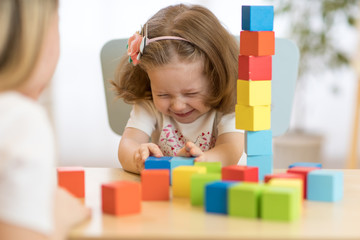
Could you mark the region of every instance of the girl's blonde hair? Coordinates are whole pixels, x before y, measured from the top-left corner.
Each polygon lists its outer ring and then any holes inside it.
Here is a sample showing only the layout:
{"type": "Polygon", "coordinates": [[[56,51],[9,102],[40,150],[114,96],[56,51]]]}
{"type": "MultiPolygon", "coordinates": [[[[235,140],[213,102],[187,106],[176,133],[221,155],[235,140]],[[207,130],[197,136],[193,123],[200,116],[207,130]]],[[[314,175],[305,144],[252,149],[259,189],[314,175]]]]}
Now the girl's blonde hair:
{"type": "MultiPolygon", "coordinates": [[[[161,36],[175,36],[183,38],[189,41],[169,40],[163,40],[150,43],[145,48],[139,64],[135,66],[127,62],[129,57],[125,56],[122,59],[115,75],[115,80],[111,82],[118,97],[123,98],[125,102],[132,103],[144,99],[152,99],[150,83],[146,70],[169,63],[174,55],[177,55],[181,61],[189,62],[200,59],[204,61],[204,73],[209,80],[209,85],[211,90],[205,100],[208,105],[224,113],[234,112],[236,100],[236,85],[238,66],[238,62],[237,58],[239,53],[238,45],[235,39],[221,24],[214,14],[204,7],[197,5],[186,5],[180,4],[162,9],[149,19],[146,24],[148,29],[148,38],[153,38],[161,36]]],[[[141,33],[144,34],[144,28],[141,33]]]]}
{"type": "Polygon", "coordinates": [[[11,90],[21,86],[28,78],[34,69],[38,61],[39,55],[41,51],[43,40],[51,19],[58,7],[58,0],[1,0],[0,3],[0,91],[11,90]]]}

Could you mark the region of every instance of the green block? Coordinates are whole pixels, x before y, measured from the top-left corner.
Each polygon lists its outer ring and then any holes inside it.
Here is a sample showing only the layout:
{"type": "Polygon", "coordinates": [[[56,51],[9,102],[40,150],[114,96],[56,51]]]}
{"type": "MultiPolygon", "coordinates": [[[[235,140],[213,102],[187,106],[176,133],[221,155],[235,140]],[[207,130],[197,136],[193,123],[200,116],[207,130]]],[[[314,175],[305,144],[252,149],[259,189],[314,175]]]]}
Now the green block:
{"type": "Polygon", "coordinates": [[[242,217],[247,218],[256,218],[260,217],[260,201],[262,192],[264,185],[256,183],[240,183],[233,186],[229,188],[228,193],[228,212],[230,216],[242,217]]]}
{"type": "Polygon", "coordinates": [[[204,204],[204,198],[205,188],[206,184],[215,181],[221,180],[221,174],[215,173],[208,173],[204,174],[193,174],[191,178],[191,188],[190,192],[191,204],[194,206],[203,206],[204,204]]]}
{"type": "Polygon", "coordinates": [[[287,187],[269,186],[264,187],[261,199],[261,217],[266,220],[285,221],[293,221],[298,219],[300,210],[298,208],[300,207],[298,203],[298,197],[296,189],[287,187]]]}
{"type": "Polygon", "coordinates": [[[221,162],[194,162],[194,165],[197,166],[205,166],[207,169],[207,173],[221,173],[221,169],[222,167],[221,162]]]}

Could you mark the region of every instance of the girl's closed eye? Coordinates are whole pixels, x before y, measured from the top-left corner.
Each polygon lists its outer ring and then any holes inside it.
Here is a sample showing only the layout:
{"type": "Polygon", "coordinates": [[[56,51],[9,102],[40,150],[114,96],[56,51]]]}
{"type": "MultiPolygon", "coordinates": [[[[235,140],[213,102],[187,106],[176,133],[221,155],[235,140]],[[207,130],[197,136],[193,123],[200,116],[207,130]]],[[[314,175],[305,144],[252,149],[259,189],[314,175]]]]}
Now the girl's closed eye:
{"type": "Polygon", "coordinates": [[[157,94],[157,96],[161,98],[165,98],[169,97],[169,94],[157,94]]]}
{"type": "Polygon", "coordinates": [[[198,92],[188,92],[190,93],[185,93],[185,95],[189,97],[193,97],[198,95],[198,92]]]}

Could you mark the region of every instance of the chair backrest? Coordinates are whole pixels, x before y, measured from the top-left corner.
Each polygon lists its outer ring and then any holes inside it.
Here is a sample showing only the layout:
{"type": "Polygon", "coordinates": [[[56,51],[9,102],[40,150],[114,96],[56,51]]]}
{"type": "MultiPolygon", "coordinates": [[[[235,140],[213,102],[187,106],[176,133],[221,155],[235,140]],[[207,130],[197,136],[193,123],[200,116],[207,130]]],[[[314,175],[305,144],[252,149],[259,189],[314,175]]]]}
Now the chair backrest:
{"type": "MultiPolygon", "coordinates": [[[[277,38],[275,40],[275,55],[273,56],[272,67],[272,99],[271,128],[274,136],[279,136],[286,132],[290,124],[291,112],[297,77],[298,73],[299,53],[298,47],[291,41],[287,39],[277,38]]],[[[131,105],[127,104],[121,99],[115,100],[115,96],[108,81],[114,78],[114,74],[121,57],[126,51],[127,39],[116,39],[108,42],[104,45],[101,51],[101,61],[106,100],[108,117],[109,123],[112,130],[117,134],[122,135],[131,111],[131,105]]]]}

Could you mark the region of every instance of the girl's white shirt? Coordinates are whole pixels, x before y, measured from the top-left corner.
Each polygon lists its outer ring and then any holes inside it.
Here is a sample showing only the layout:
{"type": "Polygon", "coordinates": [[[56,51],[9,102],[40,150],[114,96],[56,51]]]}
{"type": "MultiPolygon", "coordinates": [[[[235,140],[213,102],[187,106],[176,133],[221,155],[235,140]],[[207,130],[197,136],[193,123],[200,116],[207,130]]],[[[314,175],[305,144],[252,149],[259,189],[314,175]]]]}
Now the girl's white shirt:
{"type": "Polygon", "coordinates": [[[151,137],[152,142],[158,144],[164,155],[169,156],[176,156],[176,152],[182,148],[187,141],[193,142],[203,151],[207,151],[215,146],[216,140],[219,135],[230,132],[245,132],[235,128],[235,113],[226,114],[224,115],[219,112],[212,110],[201,116],[195,121],[191,123],[183,124],[170,117],[163,114],[156,109],[154,104],[151,100],[147,100],[134,104],[126,127],[136,128],[144,132],[151,137]]]}
{"type": "Polygon", "coordinates": [[[46,234],[50,234],[54,229],[53,209],[55,185],[55,154],[54,135],[46,112],[43,107],[36,102],[16,92],[9,91],[0,94],[0,220],[12,224],[23,227],[46,234]]]}

